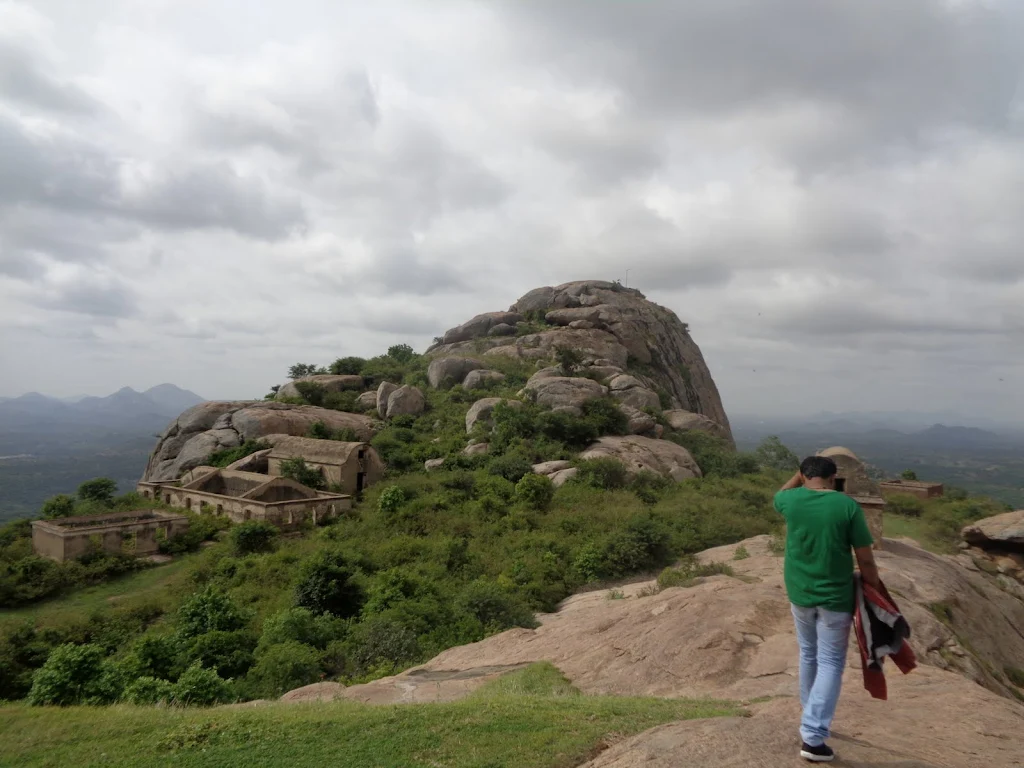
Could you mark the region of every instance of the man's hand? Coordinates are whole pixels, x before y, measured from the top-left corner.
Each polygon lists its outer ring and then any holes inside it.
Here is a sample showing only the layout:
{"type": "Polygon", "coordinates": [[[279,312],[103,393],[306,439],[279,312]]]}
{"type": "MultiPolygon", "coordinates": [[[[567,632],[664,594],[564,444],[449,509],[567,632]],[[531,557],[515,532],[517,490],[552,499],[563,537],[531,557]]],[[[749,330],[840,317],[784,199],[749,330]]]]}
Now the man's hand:
{"type": "Polygon", "coordinates": [[[797,471],[781,488],[782,491],[796,488],[802,486],[804,483],[804,479],[801,472],[797,471]]]}
{"type": "Polygon", "coordinates": [[[855,548],[854,551],[862,578],[866,583],[877,589],[881,584],[877,566],[874,559],[873,552],[870,546],[869,547],[855,548]]]}

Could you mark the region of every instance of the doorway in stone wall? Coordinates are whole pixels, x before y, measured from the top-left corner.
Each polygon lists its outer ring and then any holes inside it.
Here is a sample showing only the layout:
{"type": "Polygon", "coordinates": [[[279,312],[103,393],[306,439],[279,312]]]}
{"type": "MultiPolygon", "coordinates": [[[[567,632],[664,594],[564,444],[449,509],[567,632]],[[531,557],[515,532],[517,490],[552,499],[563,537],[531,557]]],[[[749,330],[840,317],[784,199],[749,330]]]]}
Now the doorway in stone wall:
{"type": "Polygon", "coordinates": [[[365,478],[365,473],[360,472],[357,474],[356,491],[357,494],[361,494],[364,488],[365,478]]]}

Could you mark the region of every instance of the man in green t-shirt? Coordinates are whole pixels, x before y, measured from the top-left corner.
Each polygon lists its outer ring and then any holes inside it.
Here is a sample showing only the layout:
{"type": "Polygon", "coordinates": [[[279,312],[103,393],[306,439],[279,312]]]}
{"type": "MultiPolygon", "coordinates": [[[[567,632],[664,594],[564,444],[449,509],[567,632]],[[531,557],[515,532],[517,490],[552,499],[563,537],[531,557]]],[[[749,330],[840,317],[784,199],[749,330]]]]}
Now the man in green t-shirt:
{"type": "Polygon", "coordinates": [[[775,496],[774,507],[785,519],[787,527],[784,578],[795,622],[800,656],[800,694],[803,711],[801,722],[801,756],[812,762],[831,762],[835,754],[826,744],[841,689],[854,607],[854,554],[864,581],[877,587],[879,579],[871,548],[873,541],[862,509],[852,498],[834,490],[837,467],[831,458],[815,456],[804,459],[799,470],[775,496]]]}

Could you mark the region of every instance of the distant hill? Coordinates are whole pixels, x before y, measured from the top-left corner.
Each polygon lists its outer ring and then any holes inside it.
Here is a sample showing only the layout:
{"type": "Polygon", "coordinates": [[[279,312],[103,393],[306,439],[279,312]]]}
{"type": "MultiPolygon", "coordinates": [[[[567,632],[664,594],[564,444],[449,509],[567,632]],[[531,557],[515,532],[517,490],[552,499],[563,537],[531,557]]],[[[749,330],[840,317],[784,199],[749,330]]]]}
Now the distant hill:
{"type": "Polygon", "coordinates": [[[141,392],[125,387],[107,396],[60,399],[33,392],[17,397],[0,399],[0,521],[35,513],[42,501],[54,494],[71,492],[84,480],[103,475],[116,480],[122,492],[130,489],[143,472],[154,437],[184,410],[205,401],[200,395],[171,384],[162,384],[141,392]]]}

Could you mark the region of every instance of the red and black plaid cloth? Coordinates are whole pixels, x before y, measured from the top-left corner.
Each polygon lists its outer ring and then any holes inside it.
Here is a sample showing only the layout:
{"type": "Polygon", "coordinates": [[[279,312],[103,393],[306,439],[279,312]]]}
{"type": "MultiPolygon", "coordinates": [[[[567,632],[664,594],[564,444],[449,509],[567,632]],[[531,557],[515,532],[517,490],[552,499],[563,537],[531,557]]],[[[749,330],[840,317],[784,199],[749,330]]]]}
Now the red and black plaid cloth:
{"type": "Polygon", "coordinates": [[[890,656],[902,674],[907,674],[917,666],[915,655],[906,640],[910,637],[910,627],[883,584],[877,589],[862,581],[860,574],[855,574],[856,599],[854,613],[854,627],[861,657],[865,689],[876,699],[887,700],[887,688],[883,667],[885,657],[890,656]]]}

